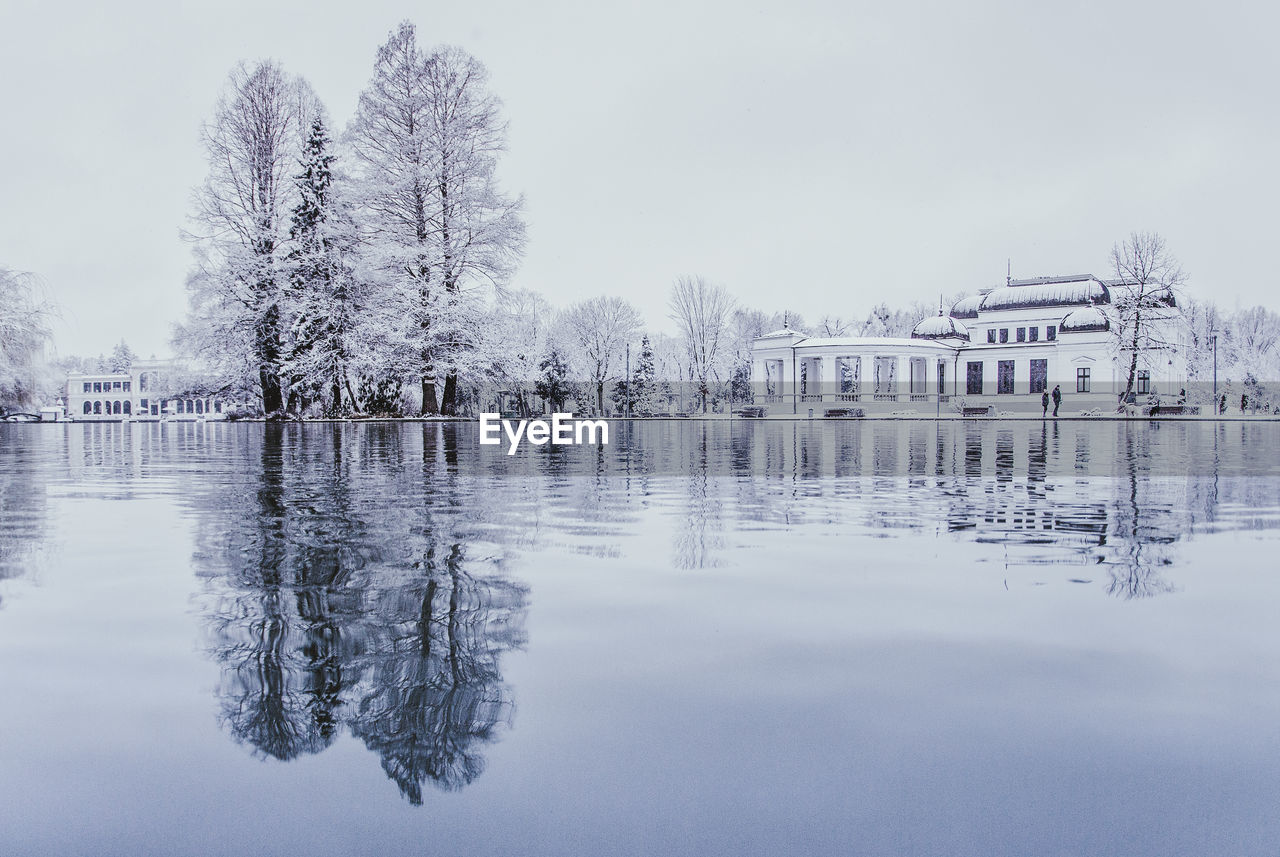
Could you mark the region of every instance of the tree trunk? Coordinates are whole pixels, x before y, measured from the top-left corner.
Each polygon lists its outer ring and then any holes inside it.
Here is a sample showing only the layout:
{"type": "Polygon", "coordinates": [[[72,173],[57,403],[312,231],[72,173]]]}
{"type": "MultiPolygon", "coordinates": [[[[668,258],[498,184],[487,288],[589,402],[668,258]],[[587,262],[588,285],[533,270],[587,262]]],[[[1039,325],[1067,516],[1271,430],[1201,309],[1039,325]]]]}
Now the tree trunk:
{"type": "Polygon", "coordinates": [[[457,415],[457,376],[456,372],[451,371],[446,376],[442,394],[441,414],[447,416],[453,416],[457,415]]]}
{"type": "Polygon", "coordinates": [[[435,382],[433,377],[424,375],[421,381],[422,403],[420,414],[424,416],[439,414],[436,392],[435,382]]]}
{"type": "Polygon", "coordinates": [[[597,415],[604,416],[603,399],[603,394],[604,384],[602,380],[597,383],[597,402],[598,408],[597,415]]]}

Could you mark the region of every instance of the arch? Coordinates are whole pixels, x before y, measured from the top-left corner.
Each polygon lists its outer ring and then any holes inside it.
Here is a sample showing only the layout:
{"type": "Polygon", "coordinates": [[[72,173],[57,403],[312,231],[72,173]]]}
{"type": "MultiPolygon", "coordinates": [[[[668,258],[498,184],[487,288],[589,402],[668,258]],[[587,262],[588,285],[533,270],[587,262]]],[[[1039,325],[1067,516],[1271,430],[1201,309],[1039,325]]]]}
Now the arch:
{"type": "Polygon", "coordinates": [[[83,405],[83,413],[87,415],[92,413],[92,403],[86,400],[83,405]]]}
{"type": "Polygon", "coordinates": [[[203,400],[197,399],[195,402],[195,413],[198,415],[204,412],[203,400]]]}
{"type": "Polygon", "coordinates": [[[123,415],[131,415],[131,401],[123,401],[123,415]]]}
{"type": "Polygon", "coordinates": [[[114,401],[112,413],[117,415],[122,413],[122,403],[119,401],[114,401]]]}
{"type": "Polygon", "coordinates": [[[102,414],[102,401],[95,401],[93,404],[93,413],[97,415],[102,414]]]}

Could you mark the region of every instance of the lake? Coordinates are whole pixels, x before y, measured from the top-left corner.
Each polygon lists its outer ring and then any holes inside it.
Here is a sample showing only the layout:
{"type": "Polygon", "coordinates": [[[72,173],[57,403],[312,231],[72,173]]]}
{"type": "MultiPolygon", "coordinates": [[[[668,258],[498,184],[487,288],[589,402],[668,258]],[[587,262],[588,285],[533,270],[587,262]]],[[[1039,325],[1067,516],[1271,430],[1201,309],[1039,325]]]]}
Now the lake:
{"type": "Polygon", "coordinates": [[[474,423],[0,425],[0,853],[9,854],[1031,855],[1276,855],[1280,844],[1280,422],[959,421],[616,422],[609,447],[522,447],[514,457],[480,445],[474,423]]]}

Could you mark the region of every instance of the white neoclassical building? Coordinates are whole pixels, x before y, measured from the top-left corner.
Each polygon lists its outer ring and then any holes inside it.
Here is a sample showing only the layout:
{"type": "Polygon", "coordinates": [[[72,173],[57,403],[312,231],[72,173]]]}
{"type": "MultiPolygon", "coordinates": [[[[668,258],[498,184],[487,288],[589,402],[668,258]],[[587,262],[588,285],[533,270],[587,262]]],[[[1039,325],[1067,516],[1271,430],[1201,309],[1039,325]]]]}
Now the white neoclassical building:
{"type": "Polygon", "coordinates": [[[221,397],[189,392],[178,379],[185,373],[174,361],[154,360],[134,361],[129,373],[87,374],[73,374],[68,377],[65,401],[67,419],[78,421],[171,420],[224,419],[227,404],[221,397]]]}
{"type": "MultiPolygon", "coordinates": [[[[1015,280],[958,301],[948,312],[919,321],[909,338],[813,337],[785,328],[756,339],[753,348],[753,385],[758,403],[772,406],[772,413],[816,413],[854,403],[869,410],[898,411],[986,407],[998,412],[1039,411],[1042,394],[1059,387],[1069,411],[1116,408],[1118,391],[1125,390],[1131,352],[1120,346],[1116,328],[1123,323],[1115,306],[1128,297],[1126,284],[1083,275],[1015,280]]],[[[1171,296],[1155,310],[1158,346],[1149,343],[1140,351],[1134,391],[1145,398],[1156,392],[1175,401],[1186,384],[1187,331],[1180,312],[1171,296]]]]}

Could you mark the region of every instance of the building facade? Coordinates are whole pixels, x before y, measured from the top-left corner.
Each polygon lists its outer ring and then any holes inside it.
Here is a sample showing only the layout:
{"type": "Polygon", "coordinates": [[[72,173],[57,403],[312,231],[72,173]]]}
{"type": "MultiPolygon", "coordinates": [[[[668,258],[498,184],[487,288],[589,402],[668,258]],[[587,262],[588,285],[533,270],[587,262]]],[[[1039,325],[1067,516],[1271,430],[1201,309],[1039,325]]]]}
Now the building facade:
{"type": "Polygon", "coordinates": [[[78,421],[178,420],[225,419],[228,403],[219,396],[190,392],[190,385],[181,382],[182,369],[171,361],[135,361],[128,373],[74,374],[68,377],[65,400],[67,419],[78,421]]]}
{"type": "MultiPolygon", "coordinates": [[[[1131,320],[1125,308],[1133,297],[1130,284],[1104,281],[1090,275],[1013,280],[958,301],[948,312],[919,321],[909,338],[811,337],[786,328],[758,338],[753,345],[752,379],[758,402],[802,414],[820,404],[829,409],[848,403],[870,404],[875,410],[894,410],[987,407],[1000,411],[1039,411],[1043,394],[1058,387],[1072,411],[1115,408],[1126,385],[1132,348],[1124,348],[1119,333],[1131,320]]],[[[1185,387],[1189,337],[1179,309],[1171,296],[1159,301],[1143,298],[1149,307],[1143,319],[1154,335],[1143,337],[1133,391],[1143,399],[1163,395],[1172,403],[1185,387]]]]}

